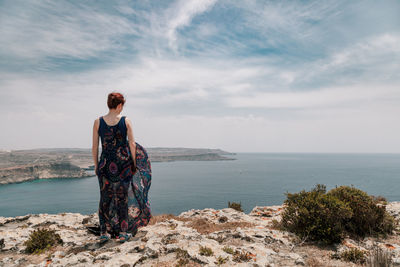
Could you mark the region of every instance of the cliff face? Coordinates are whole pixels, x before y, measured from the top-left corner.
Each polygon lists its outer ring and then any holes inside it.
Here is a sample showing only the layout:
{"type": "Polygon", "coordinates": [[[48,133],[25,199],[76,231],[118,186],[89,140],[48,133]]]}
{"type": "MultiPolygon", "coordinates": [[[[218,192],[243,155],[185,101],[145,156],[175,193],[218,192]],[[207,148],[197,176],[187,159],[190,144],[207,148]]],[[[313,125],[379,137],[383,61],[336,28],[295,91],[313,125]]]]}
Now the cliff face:
{"type": "MultiPolygon", "coordinates": [[[[102,245],[97,242],[97,236],[89,232],[86,227],[97,224],[98,220],[97,214],[83,215],[78,213],[46,214],[20,216],[13,218],[0,217],[0,266],[177,266],[243,266],[363,266],[332,258],[333,254],[355,248],[368,252],[377,246],[387,250],[391,255],[394,265],[400,265],[400,237],[396,234],[385,239],[367,238],[357,241],[346,239],[343,243],[330,247],[323,247],[313,244],[303,243],[292,234],[274,229],[272,225],[272,219],[280,220],[281,206],[256,207],[248,214],[229,208],[218,210],[212,209],[190,210],[177,215],[158,215],[153,217],[148,225],[140,228],[137,234],[127,242],[122,244],[113,239],[102,245]],[[28,239],[30,233],[40,227],[54,229],[63,239],[64,243],[39,255],[25,255],[23,242],[28,239]],[[209,250],[200,248],[206,246],[209,250]]],[[[390,203],[387,207],[388,211],[398,219],[400,211],[400,203],[390,203]]]]}
{"type": "Polygon", "coordinates": [[[16,183],[21,182],[32,180],[40,179],[61,178],[79,178],[91,176],[79,167],[74,165],[69,162],[53,162],[51,163],[47,163],[33,164],[22,166],[18,166],[0,169],[0,184],[16,183]]]}

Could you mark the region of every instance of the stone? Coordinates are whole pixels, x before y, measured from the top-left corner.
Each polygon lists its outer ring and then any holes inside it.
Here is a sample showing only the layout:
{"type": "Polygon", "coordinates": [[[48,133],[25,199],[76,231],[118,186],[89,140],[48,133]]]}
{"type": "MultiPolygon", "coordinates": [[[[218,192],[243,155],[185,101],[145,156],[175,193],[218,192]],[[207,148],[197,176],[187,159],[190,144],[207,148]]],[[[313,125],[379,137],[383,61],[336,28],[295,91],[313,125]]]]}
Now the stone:
{"type": "Polygon", "coordinates": [[[218,219],[218,220],[220,223],[224,223],[228,221],[228,218],[225,216],[223,216],[218,219]]]}

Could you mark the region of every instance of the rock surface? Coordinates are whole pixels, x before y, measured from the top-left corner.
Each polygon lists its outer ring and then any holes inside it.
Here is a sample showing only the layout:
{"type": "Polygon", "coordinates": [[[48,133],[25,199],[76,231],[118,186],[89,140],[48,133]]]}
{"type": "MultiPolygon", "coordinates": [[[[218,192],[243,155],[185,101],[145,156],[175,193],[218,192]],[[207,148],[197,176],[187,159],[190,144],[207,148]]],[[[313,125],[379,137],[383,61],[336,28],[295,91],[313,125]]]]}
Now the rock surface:
{"type": "MultiPolygon", "coordinates": [[[[97,214],[85,215],[77,213],[43,214],[12,217],[0,217],[0,266],[190,266],[351,266],[362,266],[332,258],[333,254],[355,247],[369,252],[373,246],[378,246],[387,250],[392,256],[394,263],[400,265],[400,240],[397,233],[385,239],[368,238],[357,241],[347,239],[341,244],[330,247],[322,247],[315,244],[304,244],[292,234],[274,229],[272,220],[280,220],[282,206],[273,206],[265,207],[257,206],[248,214],[229,208],[218,210],[208,208],[201,210],[191,209],[178,215],[166,214],[153,216],[148,226],[140,227],[137,234],[127,242],[121,243],[114,239],[103,244],[99,243],[96,236],[88,231],[86,226],[96,225],[98,221],[97,214]],[[30,233],[40,227],[54,229],[65,242],[38,255],[25,254],[24,241],[28,239],[30,233]]],[[[400,212],[400,202],[392,202],[386,208],[398,219],[400,212]]]]}

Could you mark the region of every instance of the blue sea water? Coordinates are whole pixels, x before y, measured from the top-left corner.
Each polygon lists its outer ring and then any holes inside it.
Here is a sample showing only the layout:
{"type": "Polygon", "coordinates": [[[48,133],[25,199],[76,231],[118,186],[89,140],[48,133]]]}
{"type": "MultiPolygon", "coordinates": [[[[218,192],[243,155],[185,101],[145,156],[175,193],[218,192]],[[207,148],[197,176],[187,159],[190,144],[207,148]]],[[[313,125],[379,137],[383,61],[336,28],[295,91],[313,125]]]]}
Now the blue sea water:
{"type": "MultiPolygon", "coordinates": [[[[280,205],[284,201],[286,192],[297,192],[303,189],[309,190],[318,183],[325,184],[328,190],[338,185],[353,185],[373,195],[382,195],[390,201],[400,201],[400,154],[318,154],[239,153],[233,156],[237,160],[227,161],[194,161],[156,162],[152,163],[153,178],[149,193],[150,203],[152,214],[169,213],[176,214],[191,209],[213,208],[218,209],[227,207],[228,201],[241,202],[243,209],[247,214],[255,205],[280,205]]],[[[14,216],[32,213],[45,213],[78,212],[85,214],[93,213],[97,211],[100,196],[97,176],[87,178],[77,179],[58,179],[38,180],[16,184],[0,185],[0,216],[14,216]]]]}

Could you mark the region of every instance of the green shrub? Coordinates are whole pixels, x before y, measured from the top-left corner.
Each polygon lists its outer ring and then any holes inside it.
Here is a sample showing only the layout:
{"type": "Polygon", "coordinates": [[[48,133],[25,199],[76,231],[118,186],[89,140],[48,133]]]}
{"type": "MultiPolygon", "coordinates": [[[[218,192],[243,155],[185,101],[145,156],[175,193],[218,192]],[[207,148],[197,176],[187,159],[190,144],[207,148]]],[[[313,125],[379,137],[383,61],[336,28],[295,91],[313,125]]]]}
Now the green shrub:
{"type": "Polygon", "coordinates": [[[386,234],[391,233],[394,229],[394,221],[392,217],[387,214],[386,209],[384,205],[378,205],[380,200],[369,195],[365,192],[356,188],[347,186],[340,186],[329,191],[328,194],[331,195],[348,204],[352,211],[353,215],[349,218],[345,220],[345,227],[347,232],[358,237],[364,237],[368,235],[381,234],[386,234]]]}
{"type": "Polygon", "coordinates": [[[186,259],[190,258],[190,257],[187,250],[181,249],[182,248],[177,248],[176,252],[176,256],[177,260],[179,258],[186,259]]]}
{"type": "Polygon", "coordinates": [[[350,218],[352,214],[351,210],[346,203],[343,202],[331,195],[326,194],[326,187],[323,185],[318,185],[309,192],[303,190],[298,193],[287,193],[287,198],[285,201],[285,208],[282,214],[282,218],[281,223],[283,228],[298,235],[300,238],[310,240],[321,241],[325,243],[332,243],[339,242],[342,238],[344,228],[343,221],[350,218]]]}
{"type": "Polygon", "coordinates": [[[356,263],[363,264],[366,262],[365,253],[359,249],[355,248],[351,248],[351,249],[345,251],[340,254],[340,258],[345,261],[347,262],[351,262],[356,263]]]}
{"type": "Polygon", "coordinates": [[[228,201],[228,208],[232,208],[238,211],[243,212],[242,208],[241,207],[241,201],[240,203],[232,202],[232,203],[228,201]]]}
{"type": "Polygon", "coordinates": [[[215,261],[214,263],[219,266],[220,265],[221,265],[225,263],[229,260],[229,257],[225,257],[225,258],[221,256],[220,255],[217,259],[216,263],[215,261]]]}
{"type": "Polygon", "coordinates": [[[212,256],[214,254],[211,248],[204,246],[205,247],[201,246],[200,247],[199,249],[200,255],[208,256],[212,256]]]}
{"type": "Polygon", "coordinates": [[[176,259],[178,259],[178,261],[175,266],[175,267],[179,267],[186,266],[189,262],[190,257],[187,251],[188,250],[180,249],[182,248],[177,248],[176,253],[176,259]]]}
{"type": "Polygon", "coordinates": [[[328,244],[333,243],[340,242],[345,234],[349,234],[356,237],[362,237],[373,234],[388,234],[392,232],[395,227],[394,218],[387,213],[385,206],[381,204],[382,198],[378,199],[373,197],[362,191],[353,187],[343,186],[335,188],[326,193],[326,187],[323,185],[317,185],[310,191],[301,190],[301,192],[292,194],[288,192],[285,202],[285,207],[280,224],[282,228],[296,234],[301,238],[305,240],[310,240],[321,241],[328,244]]]}
{"type": "Polygon", "coordinates": [[[62,244],[63,242],[59,234],[55,233],[55,230],[41,229],[39,228],[31,233],[28,240],[25,241],[24,244],[26,247],[26,252],[31,253],[35,253],[39,254],[43,252],[45,250],[57,244],[62,244]]]}
{"type": "Polygon", "coordinates": [[[379,196],[371,196],[376,202],[382,204],[387,205],[388,203],[386,198],[382,196],[378,195],[379,196]]]}
{"type": "Polygon", "coordinates": [[[238,250],[236,250],[233,256],[233,261],[238,262],[246,262],[251,260],[252,259],[250,253],[248,252],[242,252],[238,250]]]}
{"type": "Polygon", "coordinates": [[[189,259],[183,258],[185,259],[181,258],[180,258],[176,264],[175,267],[181,267],[185,266],[189,263],[189,259]]]}
{"type": "Polygon", "coordinates": [[[233,255],[235,251],[230,247],[226,246],[222,248],[222,250],[227,253],[230,254],[232,254],[233,255]]]}

